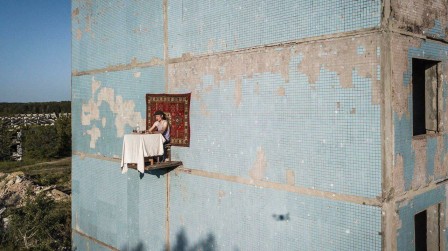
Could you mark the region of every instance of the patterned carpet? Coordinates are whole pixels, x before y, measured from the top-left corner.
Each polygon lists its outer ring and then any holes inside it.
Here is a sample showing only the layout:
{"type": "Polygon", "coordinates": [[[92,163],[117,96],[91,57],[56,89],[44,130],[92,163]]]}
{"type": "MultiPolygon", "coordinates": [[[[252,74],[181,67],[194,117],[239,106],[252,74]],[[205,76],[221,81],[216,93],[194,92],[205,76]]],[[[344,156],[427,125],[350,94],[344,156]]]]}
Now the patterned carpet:
{"type": "Polygon", "coordinates": [[[167,116],[168,120],[170,124],[170,130],[171,144],[174,146],[184,146],[188,147],[190,143],[190,133],[189,114],[191,93],[186,94],[146,94],[147,108],[147,128],[150,128],[155,121],[154,113],[158,110],[162,110],[167,116]]]}

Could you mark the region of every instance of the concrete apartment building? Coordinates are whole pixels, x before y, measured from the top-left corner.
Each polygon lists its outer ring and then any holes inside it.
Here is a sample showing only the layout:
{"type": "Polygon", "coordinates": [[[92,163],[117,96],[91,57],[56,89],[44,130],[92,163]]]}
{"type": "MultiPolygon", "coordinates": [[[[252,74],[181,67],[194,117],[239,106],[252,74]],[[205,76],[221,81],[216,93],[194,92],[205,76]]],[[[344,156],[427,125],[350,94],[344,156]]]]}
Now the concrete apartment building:
{"type": "Polygon", "coordinates": [[[448,250],[447,231],[448,126],[448,2],[444,0],[296,0],[292,1],[144,0],[110,1],[72,0],[72,95],[73,155],[72,186],[73,247],[79,250],[380,250],[448,250]],[[146,125],[146,93],[190,93],[190,147],[172,147],[172,159],[183,161],[183,165],[173,170],[139,174],[135,169],[121,175],[120,164],[123,136],[138,125],[146,125]]]}

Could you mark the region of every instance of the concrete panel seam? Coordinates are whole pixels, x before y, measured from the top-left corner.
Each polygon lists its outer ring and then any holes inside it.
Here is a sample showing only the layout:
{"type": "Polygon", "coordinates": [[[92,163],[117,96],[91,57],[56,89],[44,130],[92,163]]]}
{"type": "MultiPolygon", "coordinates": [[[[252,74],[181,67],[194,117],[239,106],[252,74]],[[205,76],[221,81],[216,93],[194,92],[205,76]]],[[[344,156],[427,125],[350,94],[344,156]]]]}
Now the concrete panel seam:
{"type": "Polygon", "coordinates": [[[163,0],[163,20],[164,40],[164,55],[165,75],[165,92],[169,91],[168,90],[168,73],[167,69],[169,56],[168,39],[168,0],[163,0]]]}
{"type": "MultiPolygon", "coordinates": [[[[169,53],[168,48],[169,50],[168,43],[168,0],[163,0],[163,21],[164,43],[164,63],[165,69],[164,67],[165,85],[165,93],[169,92],[168,91],[168,70],[167,66],[168,66],[169,53]]],[[[166,177],[166,217],[165,232],[166,230],[165,249],[166,251],[170,251],[170,246],[171,248],[170,241],[170,174],[168,173],[166,177]]]]}
{"type": "Polygon", "coordinates": [[[296,186],[291,185],[287,184],[264,181],[259,180],[255,180],[248,178],[217,173],[183,167],[178,167],[180,168],[175,169],[175,173],[182,173],[215,179],[238,183],[247,185],[284,191],[295,193],[302,195],[324,198],[331,200],[340,201],[364,205],[374,206],[381,207],[382,203],[378,198],[369,198],[358,196],[344,194],[340,194],[331,192],[296,186]]]}
{"type": "Polygon", "coordinates": [[[166,177],[167,182],[166,183],[166,224],[165,228],[166,234],[166,246],[165,250],[168,251],[170,251],[170,246],[171,248],[170,241],[170,174],[168,173],[166,177]]]}
{"type": "Polygon", "coordinates": [[[389,21],[391,10],[391,5],[390,0],[385,0],[383,1],[382,2],[382,17],[381,24],[382,28],[388,28],[390,23],[389,21]]]}
{"type": "MultiPolygon", "coordinates": [[[[380,198],[368,198],[359,196],[335,193],[331,192],[302,187],[294,186],[287,184],[255,180],[248,178],[228,175],[220,173],[211,172],[183,167],[179,167],[175,169],[175,173],[181,172],[187,174],[228,181],[242,184],[255,186],[265,188],[269,188],[278,190],[291,192],[303,195],[311,196],[330,199],[331,200],[348,202],[357,204],[381,207],[383,202],[380,198]]],[[[74,155],[78,155],[82,158],[92,158],[120,163],[122,161],[116,158],[112,158],[104,156],[79,152],[73,152],[74,155]]]]}
{"type": "Polygon", "coordinates": [[[382,199],[383,203],[382,207],[383,211],[381,226],[383,235],[382,242],[383,250],[394,250],[395,242],[393,232],[395,231],[394,226],[392,223],[395,216],[395,203],[391,200],[393,184],[392,176],[393,170],[393,163],[394,151],[393,147],[394,143],[393,115],[392,106],[392,93],[391,78],[392,74],[390,40],[390,32],[386,30],[383,33],[383,38],[381,44],[381,65],[382,92],[381,119],[381,134],[382,142],[381,146],[382,150],[382,199]]]}
{"type": "Polygon", "coordinates": [[[114,251],[118,251],[120,250],[116,248],[105,243],[90,236],[85,233],[82,232],[76,229],[73,229],[72,227],[72,231],[83,237],[88,239],[102,246],[114,251]]]}
{"type": "Polygon", "coordinates": [[[200,54],[196,55],[192,55],[188,53],[183,54],[182,57],[172,58],[168,58],[168,64],[172,64],[177,63],[190,61],[194,59],[206,58],[212,56],[223,56],[229,54],[234,54],[250,52],[259,50],[267,48],[280,47],[287,47],[300,44],[320,41],[323,40],[327,40],[351,37],[356,36],[363,36],[382,32],[382,29],[376,28],[365,28],[360,30],[338,33],[334,34],[317,36],[313,37],[287,41],[278,43],[267,44],[239,49],[228,51],[200,54]]]}
{"type": "Polygon", "coordinates": [[[409,32],[402,30],[394,28],[389,28],[389,30],[390,32],[402,35],[420,39],[437,43],[444,45],[448,44],[448,40],[438,39],[435,38],[409,32]]]}
{"type": "Polygon", "coordinates": [[[116,158],[108,157],[103,155],[93,154],[86,153],[77,151],[73,151],[72,154],[75,155],[79,156],[82,159],[87,158],[85,157],[91,158],[108,161],[119,163],[121,163],[121,158],[116,158]]]}
{"type": "Polygon", "coordinates": [[[395,202],[400,202],[413,199],[414,198],[417,196],[436,189],[442,186],[444,186],[448,183],[448,179],[446,179],[437,183],[432,183],[427,186],[420,188],[416,190],[411,190],[404,193],[396,197],[395,202]]]}
{"type": "Polygon", "coordinates": [[[131,63],[127,64],[125,64],[113,65],[105,68],[95,69],[84,71],[79,71],[81,72],[76,71],[76,70],[72,72],[72,76],[76,77],[77,76],[92,75],[109,72],[123,71],[128,70],[139,68],[145,68],[157,66],[164,66],[165,64],[164,60],[158,59],[160,58],[155,58],[147,62],[139,62],[134,58],[131,63]]]}

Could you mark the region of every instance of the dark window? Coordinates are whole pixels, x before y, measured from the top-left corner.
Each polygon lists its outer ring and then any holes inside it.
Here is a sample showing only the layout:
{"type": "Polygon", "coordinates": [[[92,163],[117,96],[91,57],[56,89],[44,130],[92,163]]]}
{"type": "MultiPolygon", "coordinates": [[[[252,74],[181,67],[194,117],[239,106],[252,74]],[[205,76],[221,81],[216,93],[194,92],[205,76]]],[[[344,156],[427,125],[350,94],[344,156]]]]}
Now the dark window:
{"type": "Polygon", "coordinates": [[[438,71],[437,67],[440,62],[420,59],[412,59],[412,80],[413,114],[413,136],[430,133],[434,133],[438,131],[438,71]]]}
{"type": "Polygon", "coordinates": [[[440,250],[443,246],[444,238],[444,234],[442,230],[444,228],[441,224],[441,212],[442,204],[436,204],[426,208],[426,210],[419,213],[414,216],[415,243],[415,251],[440,250]]]}
{"type": "Polygon", "coordinates": [[[418,251],[427,251],[427,211],[425,210],[415,215],[414,219],[415,227],[415,250],[418,251]]]}

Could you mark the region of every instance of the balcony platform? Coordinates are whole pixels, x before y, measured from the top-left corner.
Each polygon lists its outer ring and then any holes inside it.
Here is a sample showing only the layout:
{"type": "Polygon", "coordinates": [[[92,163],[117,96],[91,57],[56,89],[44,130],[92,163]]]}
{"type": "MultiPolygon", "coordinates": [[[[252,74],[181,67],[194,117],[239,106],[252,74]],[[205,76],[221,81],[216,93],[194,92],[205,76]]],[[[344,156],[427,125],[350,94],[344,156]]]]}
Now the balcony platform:
{"type": "MultiPolygon", "coordinates": [[[[175,168],[182,165],[183,164],[182,161],[167,161],[163,162],[159,162],[161,163],[154,162],[152,165],[151,162],[145,162],[145,171],[150,171],[160,169],[166,169],[175,168]]],[[[128,168],[137,170],[137,165],[132,163],[130,164],[128,164],[128,168]]]]}

